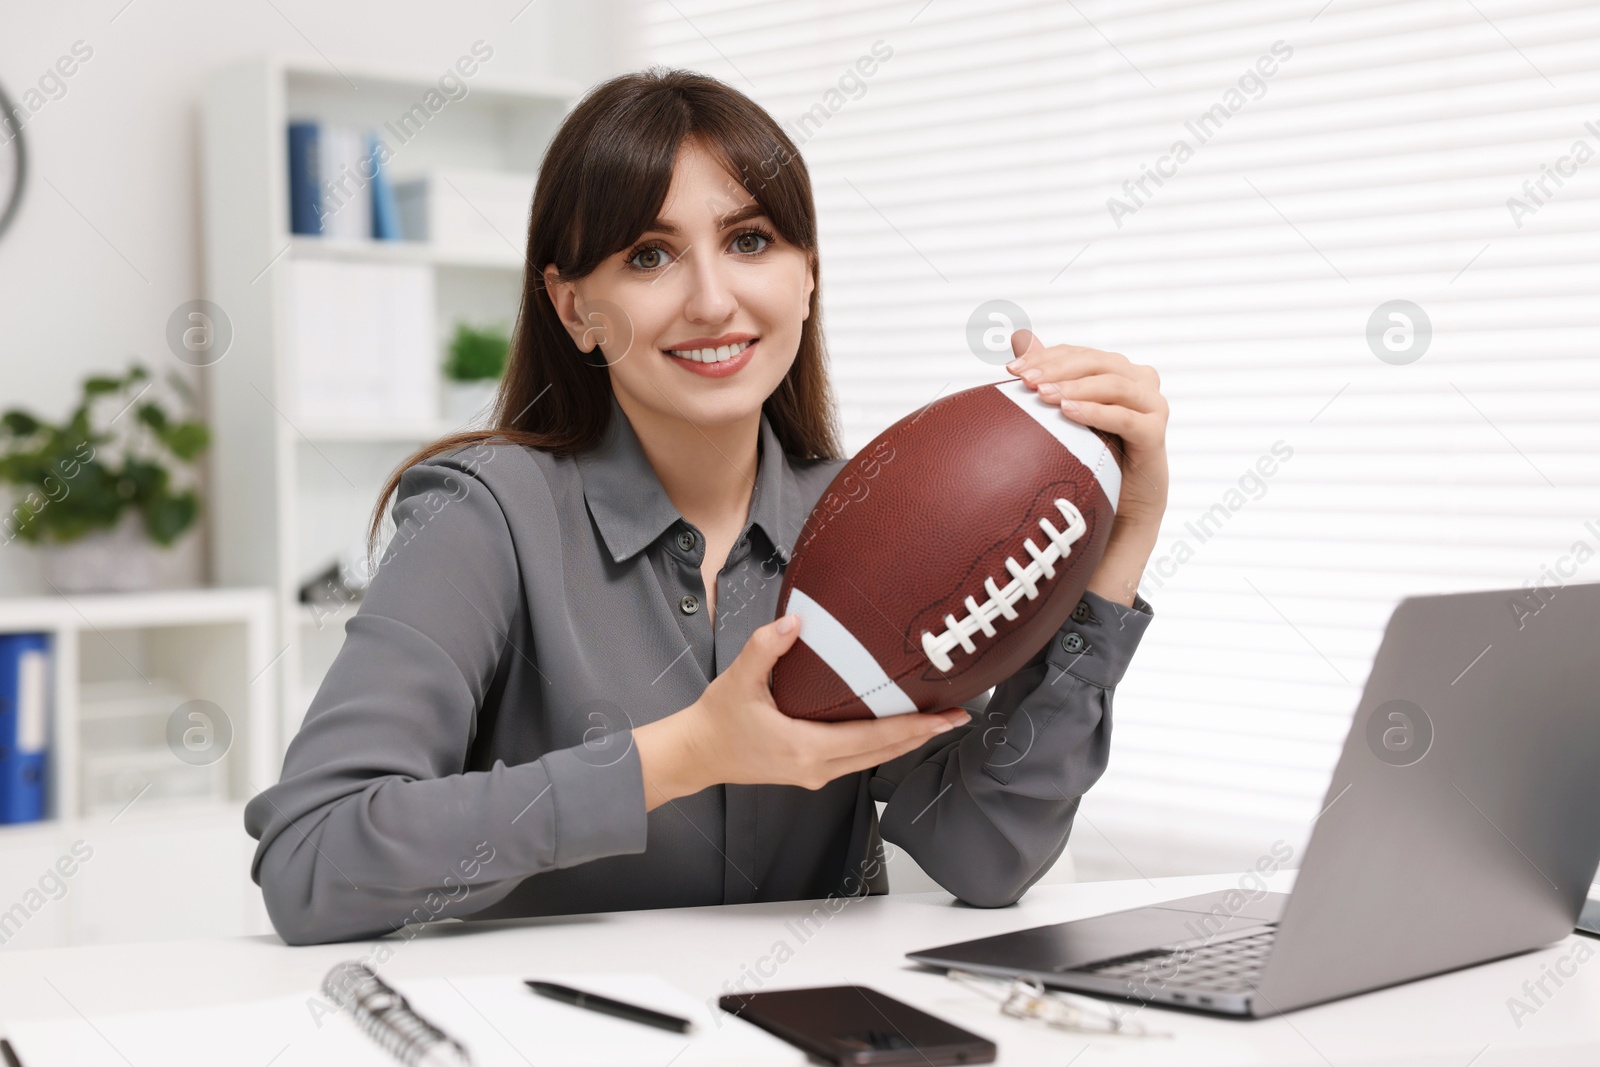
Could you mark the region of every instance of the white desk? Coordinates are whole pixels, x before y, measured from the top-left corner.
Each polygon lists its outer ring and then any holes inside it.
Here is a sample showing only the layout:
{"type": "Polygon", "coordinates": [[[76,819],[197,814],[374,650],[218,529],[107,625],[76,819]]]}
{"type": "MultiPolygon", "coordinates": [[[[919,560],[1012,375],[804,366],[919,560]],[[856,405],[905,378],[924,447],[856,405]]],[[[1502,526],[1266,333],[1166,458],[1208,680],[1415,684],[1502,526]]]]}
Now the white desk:
{"type": "MultiPolygon", "coordinates": [[[[1088,1037],[1002,1017],[995,1006],[938,974],[914,968],[902,958],[905,951],[1233,886],[1233,876],[1106,882],[1036,887],[1013,909],[981,910],[958,906],[943,892],[849,900],[806,933],[797,923],[817,905],[803,902],[620,913],[491,923],[438,925],[409,942],[391,941],[394,956],[378,970],[403,990],[405,979],[506,971],[651,971],[700,999],[714,998],[743,974],[765,969],[764,989],[852,982],[871,985],[997,1041],[1002,1064],[1096,1067],[1101,1064],[1420,1065],[1431,1067],[1557,1066],[1600,1063],[1600,943],[1588,942],[1595,952],[1540,1008],[1516,1025],[1507,1002],[1581,942],[1576,934],[1561,946],[1269,1020],[1237,1022],[1145,1007],[1142,1018],[1174,1033],[1174,1039],[1088,1037]],[[781,942],[793,956],[775,970],[770,960],[781,942]]],[[[7,1015],[58,1017],[204,1005],[314,991],[332,963],[369,954],[373,942],[289,948],[272,936],[10,952],[0,958],[0,1001],[7,1015]]],[[[176,871],[170,907],[184,908],[181,871],[176,871]]],[[[1274,888],[1290,886],[1293,872],[1282,873],[1274,888]]]]}

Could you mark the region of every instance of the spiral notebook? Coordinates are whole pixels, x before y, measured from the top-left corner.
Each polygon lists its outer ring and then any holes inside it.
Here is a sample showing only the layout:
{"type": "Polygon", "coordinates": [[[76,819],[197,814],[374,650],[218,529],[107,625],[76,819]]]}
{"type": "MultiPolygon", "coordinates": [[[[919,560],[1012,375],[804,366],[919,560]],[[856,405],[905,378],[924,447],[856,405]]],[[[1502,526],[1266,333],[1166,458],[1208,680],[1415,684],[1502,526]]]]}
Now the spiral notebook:
{"type": "MultiPolygon", "coordinates": [[[[385,978],[421,1016],[458,1041],[471,1053],[473,1067],[523,1067],[549,1064],[640,1065],[804,1065],[804,1054],[753,1026],[718,1011],[658,977],[646,974],[551,973],[533,972],[407,980],[385,978]],[[675,1034],[536,997],[523,983],[524,978],[543,978],[692,1019],[695,1029],[690,1034],[675,1034]]],[[[6,1019],[3,1028],[26,1067],[215,1067],[219,1064],[271,1064],[275,1067],[393,1067],[402,1062],[362,1031],[349,1012],[335,1011],[318,990],[308,988],[303,994],[206,1008],[35,1021],[6,1019]]]]}

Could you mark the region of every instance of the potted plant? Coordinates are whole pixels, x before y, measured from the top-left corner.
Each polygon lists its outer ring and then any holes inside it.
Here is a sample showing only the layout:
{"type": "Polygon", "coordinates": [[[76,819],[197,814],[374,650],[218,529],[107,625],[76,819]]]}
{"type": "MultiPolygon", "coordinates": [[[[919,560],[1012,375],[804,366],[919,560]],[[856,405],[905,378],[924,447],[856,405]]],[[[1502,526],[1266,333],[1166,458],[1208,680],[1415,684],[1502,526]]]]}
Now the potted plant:
{"type": "Polygon", "coordinates": [[[0,480],[13,488],[12,508],[0,520],[0,544],[19,540],[40,547],[45,580],[61,593],[149,588],[155,581],[166,550],[195,525],[201,511],[191,469],[210,441],[208,428],[194,416],[195,396],[176,374],[168,376],[166,390],[158,394],[148,371],[136,363],[122,376],[91,376],[84,381],[82,400],[62,424],[53,424],[17,408],[0,415],[0,480]],[[168,394],[181,403],[178,415],[165,402],[168,394]]]}
{"type": "Polygon", "coordinates": [[[507,361],[510,343],[505,329],[498,327],[475,328],[464,322],[458,322],[445,364],[444,417],[452,426],[477,428],[486,425],[489,411],[507,361]]]}

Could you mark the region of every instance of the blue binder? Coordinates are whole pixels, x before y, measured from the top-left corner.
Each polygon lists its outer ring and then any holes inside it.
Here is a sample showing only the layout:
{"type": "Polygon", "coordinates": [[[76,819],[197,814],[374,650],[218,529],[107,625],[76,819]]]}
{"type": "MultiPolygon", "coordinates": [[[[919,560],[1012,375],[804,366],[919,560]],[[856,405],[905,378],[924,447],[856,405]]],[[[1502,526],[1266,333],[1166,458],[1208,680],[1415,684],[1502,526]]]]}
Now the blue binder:
{"type": "Polygon", "coordinates": [[[40,821],[46,816],[47,774],[50,716],[50,641],[46,634],[0,634],[0,824],[40,821]]]}
{"type": "Polygon", "coordinates": [[[368,131],[367,136],[368,161],[374,175],[370,185],[372,200],[373,238],[380,240],[402,240],[398,206],[394,189],[386,167],[380,162],[379,141],[375,132],[368,131]]]}
{"type": "Polygon", "coordinates": [[[317,235],[322,234],[319,153],[320,128],[316,122],[292,122],[287,127],[289,172],[288,181],[290,200],[290,228],[292,234],[317,235]]]}

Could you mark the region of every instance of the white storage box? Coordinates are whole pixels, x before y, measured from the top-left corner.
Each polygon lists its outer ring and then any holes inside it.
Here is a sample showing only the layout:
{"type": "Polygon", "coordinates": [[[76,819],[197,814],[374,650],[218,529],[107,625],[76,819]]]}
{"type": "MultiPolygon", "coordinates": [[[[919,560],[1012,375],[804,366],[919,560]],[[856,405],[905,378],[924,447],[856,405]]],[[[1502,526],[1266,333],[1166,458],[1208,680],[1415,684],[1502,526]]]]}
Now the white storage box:
{"type": "Polygon", "coordinates": [[[208,765],[193,766],[179,759],[166,744],[167,721],[172,712],[189,698],[168,680],[157,678],[147,682],[86,682],[81,688],[79,776],[81,814],[90,817],[116,813],[138,796],[141,805],[190,801],[223,801],[227,794],[227,763],[225,758],[208,765]]]}
{"type": "Polygon", "coordinates": [[[438,418],[439,345],[435,323],[434,275],[427,265],[367,263],[312,259],[290,263],[291,418],[299,430],[312,435],[330,428],[434,424],[438,418]]]}
{"type": "Polygon", "coordinates": [[[395,182],[402,233],[407,240],[424,240],[448,251],[502,253],[509,247],[519,252],[525,248],[536,175],[516,172],[460,169],[439,169],[416,178],[395,182]]]}
{"type": "Polygon", "coordinates": [[[115,814],[137,799],[142,808],[198,802],[225,802],[227,795],[227,770],[225,762],[198,766],[182,763],[165,746],[158,748],[106,752],[84,753],[81,758],[82,813],[87,817],[115,814]]]}

